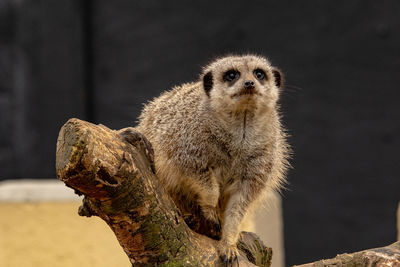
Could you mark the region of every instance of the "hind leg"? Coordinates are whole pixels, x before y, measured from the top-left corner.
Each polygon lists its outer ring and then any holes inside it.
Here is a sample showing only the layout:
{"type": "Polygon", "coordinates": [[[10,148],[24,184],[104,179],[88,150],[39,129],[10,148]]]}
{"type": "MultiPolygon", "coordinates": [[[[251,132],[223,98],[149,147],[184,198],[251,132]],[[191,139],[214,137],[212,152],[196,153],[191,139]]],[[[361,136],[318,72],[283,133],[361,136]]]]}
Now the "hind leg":
{"type": "Polygon", "coordinates": [[[160,154],[155,154],[156,173],[169,195],[175,203],[189,227],[196,232],[203,234],[215,239],[219,239],[221,234],[221,228],[220,217],[217,211],[217,206],[219,198],[219,185],[216,179],[208,169],[204,169],[198,173],[190,175],[184,174],[178,166],[166,160],[167,156],[160,154]]]}
{"type": "Polygon", "coordinates": [[[203,183],[198,184],[199,196],[198,202],[200,207],[200,227],[198,232],[208,236],[214,239],[219,240],[221,236],[221,222],[220,215],[217,209],[220,193],[219,185],[214,177],[208,172],[202,174],[200,181],[203,183]]]}
{"type": "Polygon", "coordinates": [[[207,236],[214,239],[219,240],[221,235],[221,225],[219,217],[215,207],[213,207],[209,202],[205,203],[199,195],[200,194],[185,194],[184,191],[174,192],[174,201],[178,208],[181,212],[182,216],[186,223],[192,230],[196,232],[207,236]]]}
{"type": "MultiPolygon", "coordinates": [[[[179,196],[175,201],[181,211],[186,222],[191,229],[201,234],[206,235],[214,239],[219,240],[221,235],[221,225],[220,216],[217,210],[217,208],[219,197],[219,185],[208,177],[201,177],[201,179],[196,179],[186,178],[180,189],[176,190],[172,195],[179,196]]],[[[203,173],[202,175],[207,175],[207,173],[203,173]]]]}
{"type": "Polygon", "coordinates": [[[220,215],[217,209],[219,194],[219,187],[214,187],[212,188],[207,188],[205,192],[199,200],[200,207],[201,211],[201,216],[200,214],[201,221],[200,225],[199,232],[208,236],[214,239],[219,240],[221,237],[221,220],[220,215]]]}

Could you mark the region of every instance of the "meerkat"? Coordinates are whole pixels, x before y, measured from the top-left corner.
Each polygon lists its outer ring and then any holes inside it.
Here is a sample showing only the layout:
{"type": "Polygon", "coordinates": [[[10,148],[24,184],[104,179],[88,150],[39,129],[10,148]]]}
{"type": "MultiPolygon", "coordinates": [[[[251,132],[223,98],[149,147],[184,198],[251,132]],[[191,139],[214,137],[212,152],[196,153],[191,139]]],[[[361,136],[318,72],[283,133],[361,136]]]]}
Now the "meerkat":
{"type": "Polygon", "coordinates": [[[240,225],[250,207],[268,190],[280,190],[285,181],[285,175],[288,165],[289,146],[286,141],[286,134],[281,124],[278,101],[283,80],[281,72],[266,59],[255,55],[220,57],[204,68],[199,81],[180,85],[156,98],[145,106],[139,118],[139,124],[134,129],[144,134],[153,146],[155,169],[157,175],[181,212],[189,226],[196,231],[219,240],[218,250],[225,263],[233,263],[237,258],[238,253],[236,245],[240,231],[240,225]]]}

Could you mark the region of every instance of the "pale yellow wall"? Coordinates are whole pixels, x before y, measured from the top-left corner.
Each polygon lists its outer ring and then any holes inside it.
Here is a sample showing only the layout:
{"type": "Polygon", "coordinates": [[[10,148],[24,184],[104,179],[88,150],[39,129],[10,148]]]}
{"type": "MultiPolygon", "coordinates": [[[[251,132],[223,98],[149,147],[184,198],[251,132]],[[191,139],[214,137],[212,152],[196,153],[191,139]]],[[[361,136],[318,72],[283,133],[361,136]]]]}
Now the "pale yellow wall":
{"type": "Polygon", "coordinates": [[[73,266],[90,267],[131,266],[127,257],[118,243],[114,235],[105,223],[96,217],[87,218],[78,216],[77,211],[80,204],[76,201],[69,202],[17,203],[0,203],[0,267],[66,267],[73,266]]]}
{"type": "Polygon", "coordinates": [[[284,267],[285,265],[284,243],[283,234],[283,228],[282,207],[281,198],[279,194],[275,192],[269,192],[265,197],[264,202],[253,207],[253,209],[248,218],[242,226],[242,230],[256,233],[267,247],[271,247],[273,251],[272,263],[271,267],[284,267]]]}

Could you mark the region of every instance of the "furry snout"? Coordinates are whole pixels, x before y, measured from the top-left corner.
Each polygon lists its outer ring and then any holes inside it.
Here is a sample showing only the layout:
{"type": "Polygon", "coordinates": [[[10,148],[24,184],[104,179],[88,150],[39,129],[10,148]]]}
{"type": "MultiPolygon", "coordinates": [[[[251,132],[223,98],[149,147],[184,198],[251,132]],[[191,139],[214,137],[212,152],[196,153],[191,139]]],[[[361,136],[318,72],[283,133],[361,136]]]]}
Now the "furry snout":
{"type": "Polygon", "coordinates": [[[249,86],[244,86],[236,93],[231,96],[233,97],[237,97],[247,95],[245,96],[250,96],[254,95],[259,94],[259,93],[255,86],[253,85],[249,86]]]}
{"type": "Polygon", "coordinates": [[[250,80],[246,80],[243,84],[244,88],[249,89],[253,89],[255,88],[255,84],[254,81],[250,80]]]}

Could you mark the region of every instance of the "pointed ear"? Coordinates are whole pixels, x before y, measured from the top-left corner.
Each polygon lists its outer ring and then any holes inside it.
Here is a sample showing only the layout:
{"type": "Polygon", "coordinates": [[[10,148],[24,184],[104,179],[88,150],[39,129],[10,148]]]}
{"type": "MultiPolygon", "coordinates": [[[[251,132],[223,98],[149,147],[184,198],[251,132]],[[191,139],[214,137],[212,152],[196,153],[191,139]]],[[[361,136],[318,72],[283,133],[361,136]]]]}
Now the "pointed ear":
{"type": "Polygon", "coordinates": [[[284,81],[282,72],[278,69],[274,67],[272,70],[272,71],[274,78],[275,84],[278,88],[282,88],[283,86],[284,81]]]}
{"type": "Polygon", "coordinates": [[[204,74],[203,79],[203,86],[205,91],[208,97],[209,95],[209,93],[213,86],[213,76],[211,72],[206,72],[208,73],[204,74]]]}

